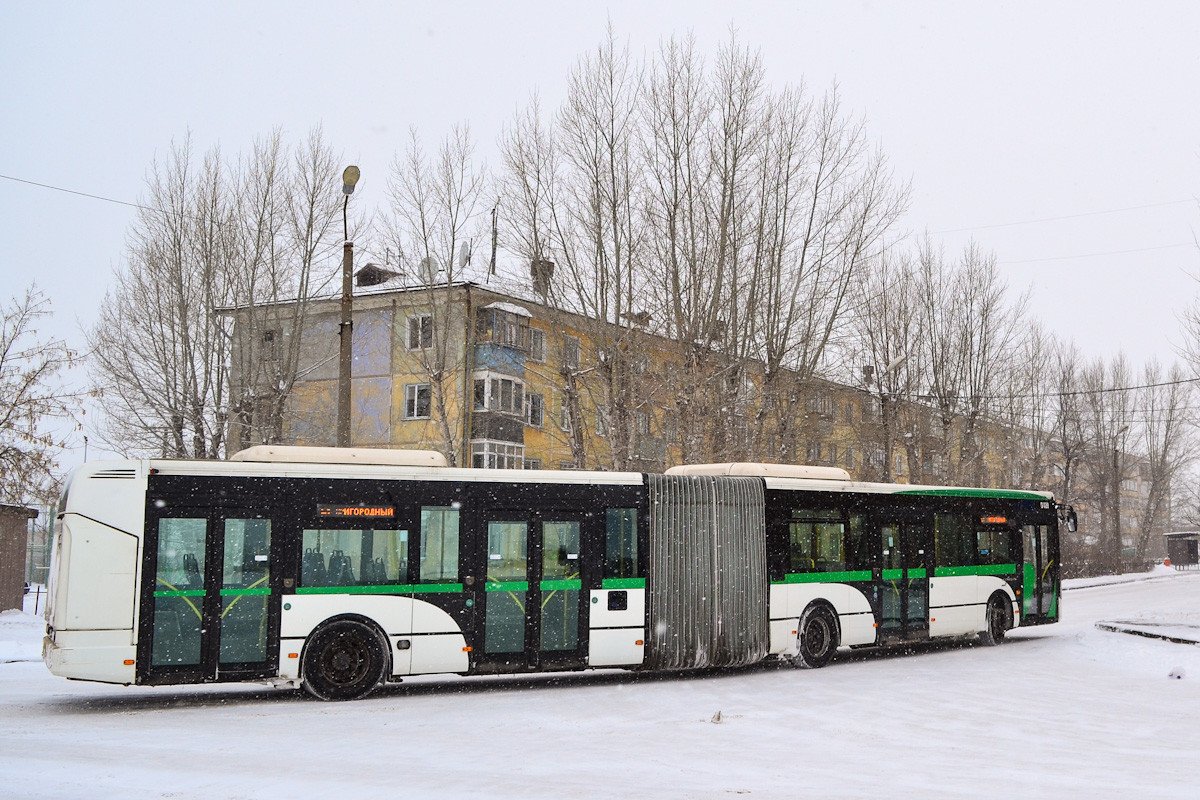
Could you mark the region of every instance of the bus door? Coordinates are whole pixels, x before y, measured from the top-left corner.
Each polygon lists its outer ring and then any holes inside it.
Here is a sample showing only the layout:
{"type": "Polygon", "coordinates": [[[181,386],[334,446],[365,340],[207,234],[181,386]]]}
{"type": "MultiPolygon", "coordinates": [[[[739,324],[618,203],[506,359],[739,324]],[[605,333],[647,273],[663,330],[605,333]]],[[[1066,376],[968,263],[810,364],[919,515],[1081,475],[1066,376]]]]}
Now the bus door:
{"type": "Polygon", "coordinates": [[[484,580],[474,590],[475,609],[474,664],[487,670],[572,668],[586,666],[588,623],[586,603],[593,589],[600,588],[600,560],[597,545],[604,533],[597,528],[601,517],[593,513],[546,511],[532,512],[489,511],[483,522],[483,538],[486,542],[484,580]]]}
{"type": "Polygon", "coordinates": [[[933,534],[930,514],[883,510],[876,515],[876,529],[878,533],[882,567],[873,571],[879,591],[881,616],[879,624],[881,641],[896,639],[926,638],[929,632],[929,583],[933,558],[933,534]]]}
{"type": "Polygon", "coordinates": [[[1056,577],[1057,573],[1055,553],[1052,552],[1052,537],[1051,526],[1025,524],[1021,526],[1023,550],[1022,591],[1022,618],[1030,622],[1051,620],[1057,617],[1056,577]]]}
{"type": "Polygon", "coordinates": [[[138,657],[140,681],[147,683],[177,683],[223,680],[233,681],[276,674],[278,657],[279,598],[271,583],[271,522],[263,512],[222,509],[189,510],[175,508],[150,520],[147,533],[138,657]]]}

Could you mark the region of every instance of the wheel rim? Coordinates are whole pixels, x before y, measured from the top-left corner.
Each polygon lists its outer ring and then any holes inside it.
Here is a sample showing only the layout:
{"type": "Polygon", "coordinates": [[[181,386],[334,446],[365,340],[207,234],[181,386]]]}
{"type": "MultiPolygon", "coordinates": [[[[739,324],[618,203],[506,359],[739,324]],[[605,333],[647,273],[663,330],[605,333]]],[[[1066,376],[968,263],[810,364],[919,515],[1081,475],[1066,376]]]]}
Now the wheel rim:
{"type": "Polygon", "coordinates": [[[993,603],[991,617],[991,633],[994,638],[999,638],[1003,636],[1005,629],[1003,617],[1003,608],[997,603],[993,603]]]}
{"type": "Polygon", "coordinates": [[[370,666],[369,643],[356,632],[341,632],[321,654],[320,665],[322,677],[330,684],[339,688],[353,686],[363,681],[367,676],[370,666]]]}
{"type": "Polygon", "coordinates": [[[827,621],[821,615],[815,615],[808,623],[805,628],[804,641],[805,649],[813,656],[820,657],[827,651],[830,641],[830,633],[827,621]]]}

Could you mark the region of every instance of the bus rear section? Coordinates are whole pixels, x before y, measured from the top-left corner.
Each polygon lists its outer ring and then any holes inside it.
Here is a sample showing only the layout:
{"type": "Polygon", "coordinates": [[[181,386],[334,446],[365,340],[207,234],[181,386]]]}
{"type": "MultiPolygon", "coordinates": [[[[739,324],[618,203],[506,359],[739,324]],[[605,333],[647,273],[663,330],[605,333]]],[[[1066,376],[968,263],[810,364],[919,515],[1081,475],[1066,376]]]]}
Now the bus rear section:
{"type": "Polygon", "coordinates": [[[87,464],[75,471],[64,492],[56,523],[42,659],[52,673],[61,677],[122,684],[135,682],[137,592],[146,481],[145,462],[123,461],[87,464]]]}

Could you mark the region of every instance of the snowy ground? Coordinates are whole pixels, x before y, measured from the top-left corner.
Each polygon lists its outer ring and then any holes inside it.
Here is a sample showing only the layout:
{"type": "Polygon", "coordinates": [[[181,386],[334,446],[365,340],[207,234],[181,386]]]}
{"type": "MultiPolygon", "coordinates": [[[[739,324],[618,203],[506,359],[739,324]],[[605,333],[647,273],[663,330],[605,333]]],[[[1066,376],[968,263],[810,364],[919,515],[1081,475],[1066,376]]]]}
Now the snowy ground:
{"type": "MultiPolygon", "coordinates": [[[[805,672],[772,665],[711,675],[642,677],[616,672],[517,679],[413,680],[357,703],[325,705],[292,692],[252,686],[144,689],[75,683],[51,677],[39,662],[0,663],[0,796],[37,798],[111,797],[236,798],[266,797],[521,798],[926,797],[1200,797],[1195,744],[1200,731],[1200,648],[1096,630],[1101,619],[1168,619],[1200,609],[1200,574],[1181,573],[1151,580],[1070,590],[1063,601],[1064,623],[1018,632],[1000,647],[926,645],[913,654],[847,653],[824,670],[805,672]],[[1167,678],[1178,667],[1187,675],[1182,681],[1167,678]]],[[[35,655],[38,619],[12,612],[0,617],[0,647],[11,656],[35,655]]]]}

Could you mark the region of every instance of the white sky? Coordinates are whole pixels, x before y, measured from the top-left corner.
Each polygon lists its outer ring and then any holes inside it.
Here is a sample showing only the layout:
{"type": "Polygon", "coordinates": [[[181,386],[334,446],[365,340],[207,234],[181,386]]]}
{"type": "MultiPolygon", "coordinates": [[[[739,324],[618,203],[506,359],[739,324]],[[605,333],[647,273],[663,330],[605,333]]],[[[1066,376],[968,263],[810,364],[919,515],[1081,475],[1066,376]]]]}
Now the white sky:
{"type": "MultiPolygon", "coordinates": [[[[1200,6],[1196,3],[749,3],[511,3],[500,4],[382,3],[2,4],[0,15],[0,174],[130,201],[139,199],[148,162],[190,129],[200,151],[217,142],[229,153],[248,149],[254,137],[280,125],[294,139],[321,122],[331,142],[364,171],[355,202],[381,203],[387,170],[411,125],[434,141],[458,121],[469,121],[484,156],[493,156],[496,134],[535,90],[549,109],[557,106],[575,58],[600,40],[608,17],[637,54],[652,50],[663,36],[693,31],[702,50],[714,51],[734,26],[745,43],[760,47],[772,82],[805,82],[817,92],[838,81],[846,107],[863,116],[900,176],[913,179],[912,205],[900,232],[971,230],[940,235],[952,254],[971,236],[995,252],[1014,288],[1033,287],[1032,312],[1094,356],[1124,350],[1136,361],[1174,359],[1179,312],[1197,295],[1200,252],[1193,243],[1200,220],[1200,6]],[[982,226],[1163,203],[1153,208],[1006,227],[982,226]],[[1060,257],[1131,250],[1142,252],[1056,260],[1060,257]]],[[[56,318],[47,328],[79,345],[119,261],[133,209],[0,179],[0,286],[7,298],[33,279],[54,299],[56,318]]]]}

